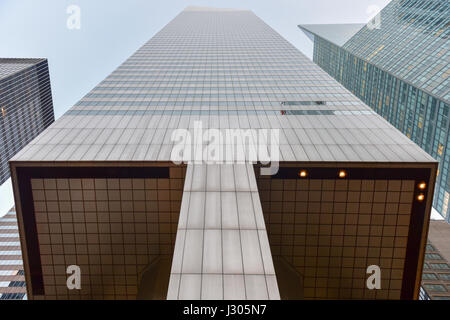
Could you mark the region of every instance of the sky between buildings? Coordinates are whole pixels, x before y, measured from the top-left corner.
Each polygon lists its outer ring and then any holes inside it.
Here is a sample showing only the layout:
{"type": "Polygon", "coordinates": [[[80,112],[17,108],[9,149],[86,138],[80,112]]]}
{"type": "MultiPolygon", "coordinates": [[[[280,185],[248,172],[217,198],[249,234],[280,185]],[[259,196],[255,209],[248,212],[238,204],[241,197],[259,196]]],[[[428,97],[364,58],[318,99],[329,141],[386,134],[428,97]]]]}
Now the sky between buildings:
{"type": "MultiPolygon", "coordinates": [[[[387,0],[208,0],[126,0],[0,0],[0,57],[48,58],[55,115],[57,119],[86,94],[186,7],[190,5],[224,8],[238,8],[251,10],[258,16],[306,55],[312,59],[312,43],[296,25],[301,24],[326,23],[365,23],[391,1],[387,0]],[[68,29],[67,24],[68,17],[67,8],[72,5],[80,7],[81,29],[68,29]]],[[[9,180],[0,189],[0,217],[13,206],[11,185],[9,180]]]]}

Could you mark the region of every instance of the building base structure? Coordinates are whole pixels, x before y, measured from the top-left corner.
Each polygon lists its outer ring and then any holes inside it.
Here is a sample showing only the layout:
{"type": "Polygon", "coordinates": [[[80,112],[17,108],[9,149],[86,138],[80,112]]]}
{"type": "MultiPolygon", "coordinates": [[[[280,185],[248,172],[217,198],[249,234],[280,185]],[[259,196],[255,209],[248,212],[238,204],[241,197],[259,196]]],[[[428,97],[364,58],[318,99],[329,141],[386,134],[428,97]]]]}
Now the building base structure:
{"type": "Polygon", "coordinates": [[[288,298],[317,299],[417,299],[428,225],[429,201],[417,201],[418,194],[429,195],[418,187],[421,183],[432,185],[435,167],[424,164],[381,164],[284,162],[275,176],[262,176],[258,174],[260,167],[249,165],[190,165],[179,167],[169,163],[127,164],[72,164],[52,165],[51,171],[46,163],[31,167],[23,164],[13,164],[13,174],[21,195],[16,199],[23,215],[18,218],[22,230],[26,230],[22,243],[30,299],[135,299],[151,282],[150,296],[141,294],[141,298],[178,299],[271,299],[288,298]],[[381,290],[371,290],[366,287],[368,265],[379,265],[382,271],[381,290]],[[81,290],[69,290],[66,283],[68,276],[66,270],[68,265],[78,265],[81,269],[81,290]],[[301,178],[298,173],[304,169],[308,172],[307,178],[301,178]],[[342,169],[347,173],[345,179],[337,176],[342,169]],[[148,269],[154,278],[148,281],[148,269]],[[298,284],[291,289],[293,280],[298,284]]]}

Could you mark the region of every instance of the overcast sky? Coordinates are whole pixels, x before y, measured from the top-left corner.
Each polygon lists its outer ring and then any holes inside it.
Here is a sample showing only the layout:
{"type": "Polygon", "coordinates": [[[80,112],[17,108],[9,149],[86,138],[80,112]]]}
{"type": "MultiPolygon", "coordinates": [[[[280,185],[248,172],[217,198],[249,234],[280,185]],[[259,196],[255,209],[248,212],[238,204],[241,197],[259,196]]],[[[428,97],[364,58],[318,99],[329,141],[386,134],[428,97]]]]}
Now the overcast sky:
{"type": "MultiPolygon", "coordinates": [[[[312,52],[312,43],[296,25],[301,24],[324,23],[365,23],[376,14],[372,8],[383,8],[390,0],[211,0],[207,1],[193,0],[63,0],[0,0],[0,57],[43,57],[48,58],[55,115],[57,119],[102,80],[188,5],[209,6],[223,8],[239,8],[251,10],[301,51],[311,58],[312,52]],[[67,29],[67,8],[71,5],[77,5],[81,11],[81,29],[67,29]]],[[[0,216],[13,205],[9,184],[0,189],[0,216]]]]}

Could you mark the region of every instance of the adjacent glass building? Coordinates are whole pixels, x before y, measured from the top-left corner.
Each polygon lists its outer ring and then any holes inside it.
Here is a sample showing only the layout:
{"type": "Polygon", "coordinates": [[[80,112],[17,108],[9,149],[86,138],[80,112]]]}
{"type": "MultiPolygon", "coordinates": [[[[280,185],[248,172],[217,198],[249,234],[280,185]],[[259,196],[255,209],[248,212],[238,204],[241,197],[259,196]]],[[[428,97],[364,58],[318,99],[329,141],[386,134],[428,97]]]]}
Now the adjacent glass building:
{"type": "Polygon", "coordinates": [[[183,11],[60,118],[28,145],[10,161],[29,299],[414,299],[418,298],[437,164],[435,160],[301,53],[249,10],[241,10],[189,7],[183,11]],[[227,136],[239,129],[236,139],[250,141],[262,151],[268,151],[267,140],[277,147],[269,151],[273,165],[280,165],[271,175],[263,175],[265,157],[254,158],[247,153],[241,161],[221,161],[232,147],[245,148],[248,143],[217,139],[219,160],[206,153],[207,162],[197,159],[199,147],[193,137],[227,136]],[[380,288],[367,288],[367,268],[374,265],[381,269],[380,288]],[[74,265],[80,268],[81,288],[67,287],[67,268],[74,265]],[[173,162],[173,150],[181,145],[194,152],[183,152],[183,163],[173,162]],[[199,126],[212,131],[199,133],[199,126]]]}
{"type": "Polygon", "coordinates": [[[0,58],[0,169],[0,185],[9,178],[10,174],[8,160],[25,146],[54,121],[54,116],[48,64],[46,59],[22,59],[0,58]]]}
{"type": "Polygon", "coordinates": [[[433,0],[393,0],[381,11],[378,18],[366,25],[299,25],[314,41],[314,62],[364,102],[440,162],[433,205],[450,223],[449,204],[450,180],[449,173],[449,107],[450,103],[449,64],[450,60],[449,25],[450,5],[449,1],[433,0]]]}

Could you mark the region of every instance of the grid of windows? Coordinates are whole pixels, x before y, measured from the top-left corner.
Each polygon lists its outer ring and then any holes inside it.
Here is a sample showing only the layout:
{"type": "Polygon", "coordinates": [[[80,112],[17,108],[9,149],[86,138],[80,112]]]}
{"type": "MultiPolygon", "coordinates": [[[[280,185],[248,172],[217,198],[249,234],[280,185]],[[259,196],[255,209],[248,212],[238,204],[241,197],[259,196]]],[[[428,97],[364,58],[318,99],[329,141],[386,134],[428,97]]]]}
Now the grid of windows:
{"type": "Polygon", "coordinates": [[[428,299],[450,299],[450,290],[447,289],[450,285],[450,267],[447,262],[432,243],[428,243],[426,247],[425,260],[422,278],[422,286],[421,290],[424,295],[422,298],[425,299],[425,295],[428,299]]]}
{"type": "Polygon", "coordinates": [[[450,101],[449,82],[450,71],[448,65],[450,55],[448,39],[450,34],[448,18],[450,10],[450,1],[434,0],[393,0],[380,13],[380,24],[379,29],[365,26],[342,46],[345,50],[359,57],[364,57],[371,63],[389,71],[412,85],[446,101],[450,101]]]}
{"type": "Polygon", "coordinates": [[[0,299],[26,299],[25,292],[26,294],[25,282],[22,263],[22,257],[17,226],[17,222],[15,210],[11,209],[5,216],[0,218],[0,232],[3,236],[0,236],[0,299]]]}
{"type": "Polygon", "coordinates": [[[47,60],[41,59],[0,59],[0,174],[0,184],[9,178],[10,174],[9,170],[8,161],[18,152],[54,121],[53,106],[47,60]]]}
{"type": "Polygon", "coordinates": [[[408,0],[404,1],[394,0],[381,11],[381,28],[372,30],[365,26],[341,47],[319,36],[314,36],[314,61],[338,81],[421,147],[439,162],[439,169],[436,184],[433,205],[450,223],[449,204],[450,183],[449,168],[450,163],[449,118],[450,103],[448,62],[450,55],[448,48],[448,36],[450,31],[446,17],[450,9],[448,1],[430,0],[408,0]]]}
{"type": "Polygon", "coordinates": [[[316,36],[315,40],[314,59],[319,65],[365,102],[407,136],[440,162],[433,204],[436,209],[443,213],[446,218],[450,219],[448,202],[450,190],[450,177],[448,173],[450,161],[450,142],[448,138],[449,126],[449,116],[450,104],[435,98],[371,64],[347,52],[328,41],[316,36]]]}
{"type": "Polygon", "coordinates": [[[164,255],[171,259],[177,229],[184,179],[183,168],[170,168],[170,178],[164,179],[31,179],[43,274],[45,299],[135,299],[137,294],[137,285],[145,268],[154,261],[164,255]],[[79,265],[82,275],[81,290],[68,290],[66,284],[66,269],[67,265],[79,265]]]}
{"type": "Polygon", "coordinates": [[[339,299],[362,298],[399,299],[405,260],[406,245],[410,220],[411,205],[413,200],[414,180],[321,180],[270,179],[262,176],[257,180],[273,257],[281,256],[293,265],[303,280],[303,294],[305,299],[339,299]],[[369,290],[366,286],[366,269],[368,265],[379,265],[383,271],[381,290],[369,290]]]}

